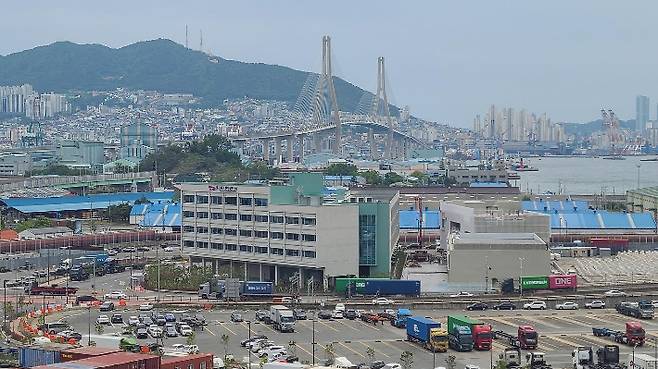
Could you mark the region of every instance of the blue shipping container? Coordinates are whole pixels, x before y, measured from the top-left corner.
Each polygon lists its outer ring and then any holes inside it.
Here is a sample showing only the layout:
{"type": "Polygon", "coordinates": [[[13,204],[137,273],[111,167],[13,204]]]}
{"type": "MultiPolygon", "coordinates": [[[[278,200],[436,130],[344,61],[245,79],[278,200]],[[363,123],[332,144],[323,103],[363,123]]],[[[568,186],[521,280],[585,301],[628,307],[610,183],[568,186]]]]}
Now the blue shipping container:
{"type": "Polygon", "coordinates": [[[440,322],[433,321],[433,320],[418,316],[408,317],[406,325],[407,331],[407,335],[416,339],[424,343],[428,342],[430,330],[434,328],[440,328],[441,326],[440,322]]]}
{"type": "Polygon", "coordinates": [[[273,290],[273,286],[272,282],[267,282],[249,281],[244,283],[243,290],[243,294],[248,295],[271,295],[273,290]]]}
{"type": "Polygon", "coordinates": [[[23,368],[30,368],[35,366],[53,364],[60,363],[60,351],[53,351],[40,348],[25,347],[21,347],[19,351],[19,366],[23,368]]]}
{"type": "Polygon", "coordinates": [[[380,295],[378,296],[393,295],[420,296],[420,285],[420,281],[416,280],[380,280],[375,279],[371,280],[366,280],[364,291],[364,294],[369,295],[380,295]]]}

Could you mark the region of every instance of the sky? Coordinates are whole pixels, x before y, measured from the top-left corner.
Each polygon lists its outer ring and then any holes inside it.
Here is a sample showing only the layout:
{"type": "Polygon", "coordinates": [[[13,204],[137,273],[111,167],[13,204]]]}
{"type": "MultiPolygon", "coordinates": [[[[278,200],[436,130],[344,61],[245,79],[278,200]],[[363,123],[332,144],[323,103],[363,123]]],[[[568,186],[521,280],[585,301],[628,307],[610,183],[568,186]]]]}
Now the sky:
{"type": "Polygon", "coordinates": [[[199,34],[202,29],[204,49],[224,58],[283,65],[307,71],[319,71],[321,66],[321,39],[324,34],[332,36],[333,73],[372,92],[376,87],[377,57],[385,56],[389,99],[398,106],[408,105],[414,115],[427,119],[469,128],[476,113],[484,113],[491,104],[547,114],[555,121],[584,122],[598,118],[601,107],[613,108],[622,119],[635,118],[635,95],[643,94],[652,98],[651,118],[655,120],[658,97],[658,48],[658,1],[578,0],[526,1],[484,0],[460,1],[431,0],[425,1],[342,0],[320,1],[264,0],[260,1],[190,0],[183,1],[117,0],[100,2],[74,0],[57,2],[34,0],[3,2],[0,13],[0,54],[4,55],[62,40],[80,43],[98,43],[116,47],[147,39],[168,38],[180,43],[185,42],[185,24],[189,27],[190,48],[199,48],[199,34]]]}

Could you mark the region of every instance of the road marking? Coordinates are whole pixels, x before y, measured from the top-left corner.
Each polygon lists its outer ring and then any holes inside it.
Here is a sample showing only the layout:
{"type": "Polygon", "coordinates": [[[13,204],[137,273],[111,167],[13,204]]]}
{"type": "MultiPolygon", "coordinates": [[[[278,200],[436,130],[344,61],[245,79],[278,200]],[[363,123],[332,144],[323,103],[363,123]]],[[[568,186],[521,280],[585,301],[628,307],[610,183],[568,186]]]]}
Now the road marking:
{"type": "Polygon", "coordinates": [[[378,331],[382,329],[376,327],[374,324],[372,325],[366,323],[362,321],[359,321],[361,324],[373,329],[378,330],[378,331]]]}
{"type": "Polygon", "coordinates": [[[267,324],[261,322],[261,323],[253,325],[256,326],[260,326],[264,327],[268,329],[272,332],[276,333],[277,331],[275,330],[267,324]]]}
{"type": "Polygon", "coordinates": [[[220,326],[224,328],[232,334],[237,336],[237,334],[230,329],[227,325],[228,324],[220,324],[220,326]]]}
{"type": "Polygon", "coordinates": [[[489,317],[486,319],[506,325],[507,325],[511,327],[518,328],[518,324],[515,324],[507,320],[503,319],[500,317],[489,317]]]}
{"type": "Polygon", "coordinates": [[[216,336],[216,334],[210,330],[207,326],[202,327],[209,333],[214,336],[216,336]]]}
{"type": "Polygon", "coordinates": [[[339,330],[333,327],[332,327],[326,323],[320,320],[317,321],[317,322],[336,332],[339,332],[339,330]]]}
{"type": "Polygon", "coordinates": [[[527,315],[529,316],[525,316],[517,318],[519,320],[525,322],[535,323],[535,325],[542,325],[555,329],[563,329],[564,327],[559,326],[546,321],[546,317],[538,316],[533,316],[527,315]]]}
{"type": "MultiPolygon", "coordinates": [[[[307,350],[303,348],[301,344],[296,344],[296,347],[300,349],[310,356],[312,356],[312,352],[308,351],[307,350]]],[[[311,345],[312,347],[312,342],[311,345]]]]}
{"type": "Polygon", "coordinates": [[[593,327],[589,324],[581,322],[575,319],[575,317],[574,317],[573,317],[553,316],[552,319],[556,319],[557,320],[562,321],[568,324],[575,324],[584,327],[590,328],[593,327]]]}
{"type": "MultiPolygon", "coordinates": [[[[391,358],[392,357],[383,352],[380,352],[376,350],[375,351],[376,354],[379,353],[387,357],[387,358],[391,358]]],[[[383,344],[394,349],[395,349],[395,347],[385,342],[381,341],[382,342],[377,342],[383,344]]],[[[371,347],[362,342],[358,342],[367,347],[371,347]]],[[[373,348],[374,350],[374,347],[373,348]]]]}
{"type": "Polygon", "coordinates": [[[561,343],[570,347],[578,347],[582,345],[580,345],[571,341],[566,340],[564,337],[560,337],[551,335],[552,336],[548,336],[549,338],[553,340],[561,343]]]}
{"type": "Polygon", "coordinates": [[[349,328],[354,330],[356,331],[360,331],[360,330],[356,328],[351,325],[344,323],[341,321],[339,323],[344,326],[349,327],[349,328]]]}
{"type": "Polygon", "coordinates": [[[362,354],[355,350],[351,348],[345,344],[341,342],[338,342],[339,345],[344,347],[350,351],[362,357],[363,358],[365,358],[365,355],[362,354]]]}

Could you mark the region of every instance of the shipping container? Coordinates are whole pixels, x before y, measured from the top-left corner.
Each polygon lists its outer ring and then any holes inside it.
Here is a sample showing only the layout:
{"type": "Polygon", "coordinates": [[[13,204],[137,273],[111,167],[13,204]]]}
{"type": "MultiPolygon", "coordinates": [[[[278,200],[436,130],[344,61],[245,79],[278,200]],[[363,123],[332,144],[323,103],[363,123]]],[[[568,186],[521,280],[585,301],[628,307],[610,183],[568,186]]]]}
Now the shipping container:
{"type": "Polygon", "coordinates": [[[552,275],[548,276],[549,282],[549,289],[558,289],[577,288],[577,276],[574,274],[568,274],[566,275],[552,275]]]}
{"type": "Polygon", "coordinates": [[[418,316],[414,316],[407,319],[407,335],[423,343],[427,343],[430,339],[430,330],[436,328],[440,328],[441,326],[440,322],[437,322],[430,319],[418,316]]]}
{"type": "Polygon", "coordinates": [[[177,357],[163,357],[160,363],[160,369],[177,369],[175,368],[184,369],[212,369],[213,365],[213,354],[208,354],[205,353],[201,354],[197,354],[185,356],[177,357]]]}
{"type": "Polygon", "coordinates": [[[143,369],[159,369],[160,365],[160,357],[154,355],[130,353],[126,352],[120,352],[88,358],[67,363],[67,366],[73,364],[77,367],[88,369],[132,369],[136,368],[143,369]]]}
{"type": "Polygon", "coordinates": [[[59,363],[61,361],[60,357],[60,353],[58,349],[54,348],[25,347],[24,347],[19,347],[19,366],[22,368],[31,368],[37,366],[59,363]]]}
{"type": "Polygon", "coordinates": [[[78,360],[104,355],[120,352],[122,352],[118,349],[107,348],[92,346],[84,346],[82,347],[74,348],[61,351],[60,358],[61,356],[61,362],[64,362],[78,360]]]}
{"type": "Polygon", "coordinates": [[[520,276],[520,284],[523,290],[542,289],[549,289],[549,281],[548,276],[520,276]]]}
{"type": "Polygon", "coordinates": [[[366,282],[367,278],[335,278],[335,292],[343,295],[346,291],[349,284],[353,290],[351,292],[354,294],[362,294],[365,287],[366,282]]]}
{"type": "Polygon", "coordinates": [[[243,287],[243,294],[248,295],[271,295],[273,291],[273,286],[272,282],[247,281],[249,282],[244,282],[243,287]]]}
{"type": "Polygon", "coordinates": [[[382,279],[380,280],[366,280],[365,282],[364,295],[378,295],[380,296],[391,295],[420,296],[420,281],[416,280],[388,280],[382,279]]]}

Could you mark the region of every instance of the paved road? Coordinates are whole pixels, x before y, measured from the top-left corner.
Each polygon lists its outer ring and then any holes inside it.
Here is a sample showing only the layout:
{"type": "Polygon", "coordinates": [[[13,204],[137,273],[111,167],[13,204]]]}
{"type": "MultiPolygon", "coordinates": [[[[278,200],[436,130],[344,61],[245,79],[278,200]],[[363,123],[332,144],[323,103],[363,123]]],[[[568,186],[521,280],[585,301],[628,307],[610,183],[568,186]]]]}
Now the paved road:
{"type": "MultiPolygon", "coordinates": [[[[552,311],[530,312],[526,311],[504,312],[476,312],[469,315],[512,334],[520,323],[533,325],[540,334],[539,351],[545,352],[550,363],[557,368],[570,366],[572,349],[579,346],[590,346],[599,347],[612,342],[591,335],[591,326],[605,326],[621,330],[628,319],[609,309],[597,311],[556,312],[552,311]]],[[[316,352],[317,361],[325,358],[325,348],[331,343],[337,356],[344,356],[355,362],[366,362],[366,348],[371,347],[375,350],[377,359],[389,362],[398,362],[402,351],[412,351],[416,368],[431,368],[433,358],[431,353],[404,340],[405,332],[388,324],[375,326],[360,321],[340,320],[323,320],[315,322],[316,352]]],[[[221,335],[229,336],[229,352],[238,357],[246,356],[246,350],[239,347],[239,341],[248,336],[248,326],[246,322],[239,323],[229,322],[230,311],[203,312],[209,323],[203,331],[197,332],[196,342],[203,351],[224,355],[221,335]]],[[[311,361],[312,351],[313,321],[307,320],[297,322],[295,333],[278,333],[269,326],[258,323],[251,324],[251,334],[265,334],[276,343],[287,347],[290,340],[296,343],[295,353],[303,360],[311,361]]],[[[458,368],[463,368],[465,364],[475,364],[483,368],[488,367],[491,357],[495,360],[505,347],[503,341],[495,341],[493,352],[479,352],[459,353],[450,351],[446,354],[436,353],[437,366],[446,366],[444,361],[448,354],[457,356],[458,368]]],[[[91,310],[92,339],[97,341],[98,345],[112,347],[118,344],[121,327],[117,325],[107,327],[101,338],[94,333],[93,322],[100,313],[91,310]]],[[[638,348],[636,352],[654,354],[658,337],[658,320],[643,321],[649,340],[644,347],[638,348]]],[[[67,315],[67,321],[86,337],[88,326],[88,316],[85,310],[67,315]]],[[[415,311],[417,315],[428,316],[445,323],[448,314],[464,314],[464,311],[415,311]]],[[[185,343],[185,338],[165,338],[165,347],[176,343],[185,343]]],[[[134,308],[121,312],[125,321],[131,315],[138,315],[134,308]]],[[[622,359],[626,361],[631,348],[624,346],[622,350],[622,359]]],[[[253,319],[254,311],[241,311],[246,319],[253,319]]],[[[154,339],[140,340],[148,343],[154,339]]]]}

